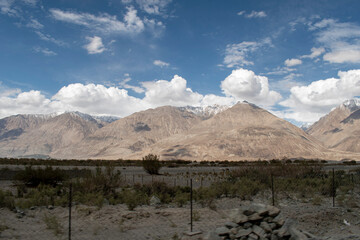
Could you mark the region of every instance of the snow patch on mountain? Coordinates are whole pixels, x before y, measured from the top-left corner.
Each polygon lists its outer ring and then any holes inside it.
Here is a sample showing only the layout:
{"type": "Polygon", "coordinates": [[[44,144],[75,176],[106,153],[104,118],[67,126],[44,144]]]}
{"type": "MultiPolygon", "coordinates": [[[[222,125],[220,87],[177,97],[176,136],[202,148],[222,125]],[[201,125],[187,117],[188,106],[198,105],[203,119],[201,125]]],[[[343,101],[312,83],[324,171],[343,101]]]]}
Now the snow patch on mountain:
{"type": "Polygon", "coordinates": [[[217,114],[226,110],[232,106],[220,105],[212,105],[210,106],[202,106],[198,107],[190,106],[182,107],[178,107],[179,110],[183,111],[187,111],[195,114],[196,115],[206,119],[209,118],[210,118],[217,114]]]}

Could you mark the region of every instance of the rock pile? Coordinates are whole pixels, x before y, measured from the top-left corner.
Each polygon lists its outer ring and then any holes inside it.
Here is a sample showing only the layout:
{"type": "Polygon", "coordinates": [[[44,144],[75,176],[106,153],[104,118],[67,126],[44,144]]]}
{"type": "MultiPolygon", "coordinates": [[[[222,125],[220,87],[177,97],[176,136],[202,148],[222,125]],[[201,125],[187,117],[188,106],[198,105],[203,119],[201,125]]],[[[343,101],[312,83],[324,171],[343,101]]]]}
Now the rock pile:
{"type": "Polygon", "coordinates": [[[319,239],[311,234],[296,229],[290,221],[286,221],[279,215],[281,211],[277,208],[272,206],[260,204],[251,204],[251,205],[242,207],[234,210],[230,215],[231,222],[227,222],[225,226],[217,228],[213,231],[209,232],[206,238],[208,240],[223,240],[227,239],[254,240],[284,240],[282,239],[296,240],[319,239]]]}

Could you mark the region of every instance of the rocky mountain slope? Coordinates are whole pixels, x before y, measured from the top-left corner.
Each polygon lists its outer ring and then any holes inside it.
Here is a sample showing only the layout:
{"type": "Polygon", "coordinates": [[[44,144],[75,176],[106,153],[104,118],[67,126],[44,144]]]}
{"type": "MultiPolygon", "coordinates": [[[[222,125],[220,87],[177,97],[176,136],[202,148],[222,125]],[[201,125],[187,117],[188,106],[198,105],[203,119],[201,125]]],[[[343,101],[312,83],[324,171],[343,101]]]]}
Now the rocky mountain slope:
{"type": "Polygon", "coordinates": [[[345,102],[315,123],[307,130],[308,133],[320,141],[327,147],[333,149],[360,153],[360,99],[352,99],[345,102]]]}
{"type": "MultiPolygon", "coordinates": [[[[216,160],[267,159],[289,157],[333,159],[352,158],[357,156],[345,152],[328,150],[314,138],[299,128],[250,103],[244,102],[230,107],[217,106],[205,107],[176,107],[166,106],[135,113],[129,116],[116,120],[112,118],[98,118],[78,112],[48,115],[19,115],[6,118],[0,120],[0,157],[50,157],[62,159],[140,159],[149,152],[161,155],[161,159],[216,160]]],[[[350,107],[338,110],[340,113],[333,116],[334,121],[357,122],[360,114],[354,110],[354,115],[346,116],[351,112],[350,107]]],[[[323,120],[316,125],[332,131],[336,125],[327,126],[327,120],[323,120]]],[[[315,123],[308,131],[315,136],[322,131],[316,129],[315,123]]]]}
{"type": "Polygon", "coordinates": [[[223,160],[246,159],[266,159],[288,157],[320,158],[325,157],[325,150],[318,141],[290,123],[275,116],[267,111],[252,104],[244,103],[239,103],[234,106],[222,112],[207,120],[203,121],[186,132],[169,137],[160,141],[145,151],[149,152],[161,153],[162,159],[194,159],[215,160],[219,159],[223,160]]]}
{"type": "Polygon", "coordinates": [[[201,117],[185,109],[167,106],[135,113],[127,117],[118,120],[98,130],[89,136],[77,145],[69,146],[65,151],[61,150],[54,152],[52,156],[59,158],[69,158],[76,155],[79,158],[111,158],[109,159],[125,158],[135,153],[142,155],[142,150],[158,141],[166,138],[172,135],[185,132],[193,126],[202,121],[201,117]]]}
{"type": "Polygon", "coordinates": [[[0,155],[7,157],[46,157],[51,155],[55,151],[60,151],[67,146],[75,144],[81,141],[91,133],[107,124],[108,123],[96,120],[89,115],[74,112],[70,113],[45,115],[18,115],[5,118],[0,120],[0,155]]]}

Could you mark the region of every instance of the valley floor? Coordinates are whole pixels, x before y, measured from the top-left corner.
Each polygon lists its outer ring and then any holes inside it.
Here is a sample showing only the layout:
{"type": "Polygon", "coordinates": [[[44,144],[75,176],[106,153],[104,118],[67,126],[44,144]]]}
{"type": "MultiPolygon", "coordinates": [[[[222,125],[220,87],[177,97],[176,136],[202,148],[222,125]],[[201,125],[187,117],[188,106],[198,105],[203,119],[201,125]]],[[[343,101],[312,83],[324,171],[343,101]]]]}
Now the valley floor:
{"type": "MultiPolygon", "coordinates": [[[[129,211],[125,205],[106,205],[100,208],[79,205],[73,206],[72,217],[72,239],[156,239],[203,239],[207,232],[222,225],[229,220],[229,215],[233,209],[250,202],[237,199],[224,198],[216,201],[216,208],[203,207],[197,204],[194,205],[194,221],[193,230],[203,232],[191,238],[183,234],[190,230],[190,206],[186,205],[180,208],[172,205],[148,206],[137,207],[134,211],[129,211]]],[[[359,195],[357,201],[351,206],[332,207],[331,199],[327,199],[319,205],[315,205],[311,201],[289,199],[280,201],[277,205],[281,210],[281,214],[284,218],[292,220],[297,228],[312,233],[322,239],[360,239],[360,220],[359,195]]],[[[37,207],[32,210],[27,210],[23,213],[16,213],[4,208],[0,209],[0,239],[68,239],[68,209],[60,207],[37,207]]],[[[256,198],[255,202],[270,203],[269,198],[264,196],[256,198]]]]}

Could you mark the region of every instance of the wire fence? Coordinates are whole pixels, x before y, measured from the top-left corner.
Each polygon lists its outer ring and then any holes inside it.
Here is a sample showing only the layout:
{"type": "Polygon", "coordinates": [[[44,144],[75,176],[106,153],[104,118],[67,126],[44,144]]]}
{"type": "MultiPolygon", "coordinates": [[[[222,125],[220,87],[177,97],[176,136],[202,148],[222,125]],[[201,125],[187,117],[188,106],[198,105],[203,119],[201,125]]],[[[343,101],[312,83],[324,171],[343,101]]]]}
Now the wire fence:
{"type": "MultiPolygon", "coordinates": [[[[253,166],[245,166],[232,169],[222,169],[218,171],[194,171],[190,170],[173,173],[165,172],[161,175],[151,175],[143,173],[130,174],[124,171],[117,175],[115,170],[107,172],[103,168],[100,173],[90,175],[89,181],[81,182],[88,176],[83,172],[80,178],[74,177],[66,184],[43,188],[38,186],[34,188],[25,190],[13,182],[7,186],[1,185],[0,204],[1,209],[9,216],[0,218],[0,236],[24,239],[34,239],[37,231],[52,231],[53,236],[60,239],[176,239],[184,231],[196,232],[196,228],[206,229],[213,226],[208,222],[203,226],[197,222],[197,214],[205,208],[214,210],[214,202],[223,199],[254,200],[278,206],[285,202],[305,202],[316,206],[337,207],[360,207],[358,203],[360,199],[360,168],[355,167],[349,170],[325,169],[321,166],[281,165],[276,166],[267,165],[253,166]],[[8,220],[13,218],[42,226],[27,236],[15,234],[8,225],[8,220]],[[156,231],[157,225],[163,221],[170,226],[161,234],[156,231]],[[6,212],[5,207],[13,210],[16,216],[11,216],[11,212],[6,212]],[[152,205],[152,210],[145,209],[147,205],[152,205]],[[147,223],[139,224],[145,218],[147,223]],[[174,210],[178,208],[183,208],[180,212],[174,210]],[[110,235],[117,231],[117,236],[110,235]],[[166,211],[160,207],[165,206],[166,211]],[[54,205],[58,207],[54,210],[54,205]]],[[[219,217],[214,212],[208,220],[219,217]]]]}

